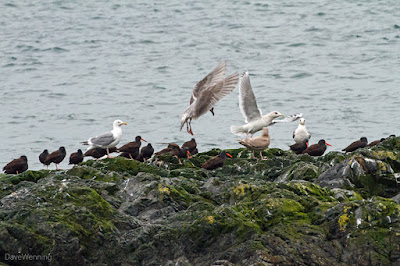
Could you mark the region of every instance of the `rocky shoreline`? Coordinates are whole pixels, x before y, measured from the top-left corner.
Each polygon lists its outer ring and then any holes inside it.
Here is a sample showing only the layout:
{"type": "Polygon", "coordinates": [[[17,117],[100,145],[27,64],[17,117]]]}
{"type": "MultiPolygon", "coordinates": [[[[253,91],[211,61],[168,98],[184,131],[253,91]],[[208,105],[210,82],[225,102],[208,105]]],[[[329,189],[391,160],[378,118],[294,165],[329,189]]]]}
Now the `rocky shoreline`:
{"type": "Polygon", "coordinates": [[[400,200],[400,185],[396,175],[400,172],[400,138],[390,138],[372,149],[364,148],[349,154],[332,152],[320,157],[312,157],[278,149],[267,149],[263,154],[267,161],[251,159],[252,153],[244,149],[227,150],[234,158],[226,160],[224,167],[211,171],[200,169],[201,164],[221,151],[217,148],[184,160],[180,166],[177,159],[169,155],[156,156],[147,164],[122,158],[107,159],[98,161],[90,160],[65,171],[28,171],[18,175],[0,175],[0,261],[10,265],[37,265],[102,264],[125,265],[321,265],[400,265],[400,226],[399,222],[400,200]],[[32,259],[18,259],[17,255],[37,256],[32,259]]]}

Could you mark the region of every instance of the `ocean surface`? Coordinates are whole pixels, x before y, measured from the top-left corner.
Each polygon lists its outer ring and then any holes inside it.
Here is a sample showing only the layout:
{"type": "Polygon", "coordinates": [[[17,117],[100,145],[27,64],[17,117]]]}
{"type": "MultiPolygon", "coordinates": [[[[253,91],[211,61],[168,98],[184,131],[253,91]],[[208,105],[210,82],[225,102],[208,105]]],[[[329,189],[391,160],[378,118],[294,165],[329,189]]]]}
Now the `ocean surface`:
{"type": "MultiPolygon", "coordinates": [[[[45,149],[53,151],[64,145],[68,156],[79,148],[86,149],[79,143],[111,129],[114,119],[121,119],[129,124],[123,127],[122,145],[133,140],[137,134],[151,142],[157,151],[165,147],[167,142],[183,143],[192,137],[185,130],[179,131],[181,115],[188,105],[193,86],[223,59],[227,60],[228,74],[248,69],[259,108],[265,113],[276,110],[286,115],[301,112],[312,135],[311,144],[323,138],[332,145],[327,151],[338,151],[364,135],[371,141],[393,134],[400,135],[400,0],[361,1],[351,0],[267,1],[55,1],[32,0],[28,1],[1,1],[0,6],[0,167],[23,154],[27,156],[30,169],[43,169],[37,157],[45,149]]],[[[199,150],[204,151],[214,148],[239,148],[238,137],[230,133],[230,126],[244,124],[238,105],[238,88],[216,104],[214,117],[208,113],[192,123],[199,150]]],[[[293,143],[292,132],[297,126],[298,121],[270,126],[271,146],[286,149],[293,143]]],[[[69,168],[67,158],[60,164],[61,168],[69,168]]]]}

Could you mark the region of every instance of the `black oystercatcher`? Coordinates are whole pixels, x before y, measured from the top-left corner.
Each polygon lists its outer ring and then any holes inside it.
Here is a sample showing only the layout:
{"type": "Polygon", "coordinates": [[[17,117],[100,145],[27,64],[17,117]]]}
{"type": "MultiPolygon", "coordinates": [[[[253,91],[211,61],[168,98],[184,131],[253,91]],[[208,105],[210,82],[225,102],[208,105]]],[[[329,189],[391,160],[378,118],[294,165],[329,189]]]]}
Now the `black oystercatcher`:
{"type": "Polygon", "coordinates": [[[190,157],[190,153],[188,147],[186,147],[180,148],[176,143],[175,145],[171,145],[172,150],[172,154],[178,159],[180,165],[182,163],[180,159],[182,158],[186,158],[190,157]]]}
{"type": "Polygon", "coordinates": [[[51,163],[45,163],[45,161],[47,157],[49,154],[47,149],[45,149],[39,156],[39,160],[44,166],[45,164],[48,170],[48,165],[51,163]]]}
{"type": "Polygon", "coordinates": [[[74,153],[71,154],[69,160],[69,164],[78,164],[82,162],[84,158],[84,157],[83,153],[81,149],[78,149],[78,151],[74,153]]]}
{"type": "Polygon", "coordinates": [[[129,157],[133,160],[138,155],[141,144],[141,140],[148,142],[140,137],[142,136],[136,136],[135,141],[131,142],[128,143],[119,148],[118,147],[118,151],[128,153],[132,156],[129,157]]]}
{"type": "Polygon", "coordinates": [[[157,155],[168,154],[172,154],[173,156],[173,147],[175,146],[176,148],[176,146],[180,147],[177,144],[173,143],[169,143],[167,147],[156,153],[153,155],[159,156],[157,155]]]}
{"type": "Polygon", "coordinates": [[[154,149],[151,144],[152,143],[148,143],[148,145],[142,148],[140,153],[139,158],[142,157],[144,162],[152,156],[154,152],[154,149]]]}
{"type": "Polygon", "coordinates": [[[308,141],[306,140],[305,139],[303,143],[296,143],[290,146],[289,146],[291,150],[297,154],[301,154],[306,148],[307,150],[308,145],[308,141]]]}
{"type": "Polygon", "coordinates": [[[134,159],[140,162],[144,162],[145,161],[143,156],[140,152],[137,157],[134,159]]]}
{"type": "Polygon", "coordinates": [[[310,146],[301,153],[304,154],[308,154],[311,156],[319,156],[323,155],[327,147],[326,145],[333,146],[325,142],[325,140],[321,139],[318,143],[310,146]]]}
{"type": "Polygon", "coordinates": [[[191,155],[188,157],[192,157],[190,156],[194,154],[193,153],[197,148],[197,144],[194,138],[193,138],[189,141],[187,141],[182,144],[181,148],[188,148],[189,151],[191,155]]]}
{"type": "Polygon", "coordinates": [[[19,157],[21,158],[15,159],[10,162],[5,166],[4,165],[3,171],[7,174],[18,174],[23,172],[27,170],[28,168],[28,166],[27,157],[23,155],[23,156],[19,157]]]}
{"type": "Polygon", "coordinates": [[[58,164],[61,162],[62,162],[66,155],[66,152],[65,147],[61,146],[57,151],[55,151],[48,155],[45,161],[45,163],[55,163],[56,167],[57,170],[61,170],[58,168],[58,164]]]}
{"type": "Polygon", "coordinates": [[[135,147],[137,148],[129,148],[129,151],[125,151],[120,154],[119,156],[122,157],[128,158],[132,160],[134,160],[139,154],[139,147],[135,147]]]}
{"type": "Polygon", "coordinates": [[[197,144],[194,138],[193,138],[189,141],[187,141],[183,143],[181,147],[182,149],[184,148],[188,148],[189,154],[188,153],[188,158],[192,158],[192,156],[198,153],[197,144]]]}
{"type": "Polygon", "coordinates": [[[261,136],[253,137],[247,139],[239,140],[240,144],[246,147],[253,152],[253,159],[256,159],[254,152],[257,151],[260,153],[260,156],[262,160],[266,160],[268,159],[264,159],[262,155],[262,151],[268,148],[270,144],[270,136],[269,131],[267,127],[262,128],[262,134],[261,136]]]}
{"type": "Polygon", "coordinates": [[[368,145],[368,141],[366,137],[361,137],[360,140],[356,141],[352,143],[344,149],[341,151],[345,151],[346,153],[355,151],[356,150],[360,148],[363,148],[367,146],[368,145]]]}
{"type": "Polygon", "coordinates": [[[90,147],[86,150],[89,150],[98,147],[106,149],[108,158],[112,158],[109,154],[109,149],[116,146],[120,141],[122,136],[122,131],[121,126],[123,125],[127,125],[127,123],[123,122],[120,120],[115,120],[113,123],[113,128],[111,131],[107,132],[95,137],[89,138],[88,141],[82,142],[82,144],[86,145],[90,145],[90,147]]]}
{"type": "Polygon", "coordinates": [[[387,139],[385,138],[381,138],[380,140],[376,140],[368,144],[367,147],[372,147],[384,141],[385,140],[387,139]]]}
{"type": "Polygon", "coordinates": [[[182,116],[180,131],[186,123],[187,131],[188,132],[193,135],[193,132],[191,126],[191,121],[195,120],[210,110],[213,114],[213,108],[215,104],[225,96],[231,93],[236,86],[238,79],[238,74],[236,73],[232,74],[224,79],[226,66],[226,63],[223,61],[209,74],[202,80],[196,84],[193,90],[190,102],[190,106],[186,109],[182,116]]]}
{"type": "Polygon", "coordinates": [[[192,156],[198,154],[198,151],[197,146],[196,148],[191,151],[193,152],[190,152],[192,158],[192,156]]]}
{"type": "Polygon", "coordinates": [[[228,153],[227,153],[224,151],[223,151],[218,155],[216,156],[211,158],[200,167],[208,170],[212,170],[223,166],[226,159],[226,156],[233,157],[228,153]]]}
{"type": "MultiPolygon", "coordinates": [[[[98,148],[98,147],[89,150],[85,152],[84,156],[90,156],[94,158],[98,159],[106,155],[107,155],[107,150],[102,148],[98,148]]],[[[109,148],[109,153],[117,152],[117,148],[115,147],[111,148],[109,148]]]]}

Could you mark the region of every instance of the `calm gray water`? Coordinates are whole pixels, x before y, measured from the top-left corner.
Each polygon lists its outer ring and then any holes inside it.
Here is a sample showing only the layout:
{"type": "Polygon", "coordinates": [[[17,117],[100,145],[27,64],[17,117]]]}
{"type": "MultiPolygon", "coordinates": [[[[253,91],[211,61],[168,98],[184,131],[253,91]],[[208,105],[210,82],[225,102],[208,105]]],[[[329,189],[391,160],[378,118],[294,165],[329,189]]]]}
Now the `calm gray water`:
{"type": "MultiPolygon", "coordinates": [[[[28,156],[30,169],[41,169],[37,156],[46,148],[52,151],[63,145],[69,154],[83,147],[80,142],[111,129],[114,119],[126,120],[121,144],[132,141],[137,134],[151,142],[157,151],[166,146],[161,142],[184,142],[192,137],[179,129],[181,115],[187,106],[193,86],[223,59],[228,61],[228,74],[248,69],[258,104],[264,113],[275,110],[287,115],[302,111],[308,128],[312,133],[311,144],[322,138],[334,146],[329,150],[340,150],[361,136],[366,136],[370,141],[393,134],[399,135],[400,121],[399,107],[400,103],[400,0],[365,1],[346,0],[274,1],[159,1],[151,3],[147,1],[1,1],[0,7],[0,92],[2,103],[0,109],[0,167],[23,154],[28,156]]],[[[238,107],[238,89],[215,106],[215,118],[209,113],[191,124],[201,152],[215,147],[226,148],[241,147],[229,130],[230,125],[244,122],[238,107]]],[[[292,132],[298,125],[294,123],[271,126],[272,147],[286,148],[292,141],[292,132]]],[[[68,168],[67,159],[60,166],[68,168]]]]}

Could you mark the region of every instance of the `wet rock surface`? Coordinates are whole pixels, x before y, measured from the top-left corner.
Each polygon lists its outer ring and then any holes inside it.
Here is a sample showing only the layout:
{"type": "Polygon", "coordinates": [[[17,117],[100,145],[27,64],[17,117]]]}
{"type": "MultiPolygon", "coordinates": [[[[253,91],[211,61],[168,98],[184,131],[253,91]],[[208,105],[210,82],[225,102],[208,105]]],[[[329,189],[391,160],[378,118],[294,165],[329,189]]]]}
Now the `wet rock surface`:
{"type": "Polygon", "coordinates": [[[276,149],[267,149],[263,154],[267,161],[251,159],[252,153],[244,149],[227,150],[234,158],[227,160],[222,168],[210,171],[199,168],[204,162],[220,153],[219,148],[198,154],[191,159],[183,159],[180,166],[177,159],[169,155],[156,156],[146,164],[121,158],[85,162],[67,171],[28,171],[18,175],[0,175],[0,261],[12,265],[33,265],[31,260],[10,261],[9,254],[51,255],[51,260],[35,260],[34,265],[86,265],[91,264],[136,265],[322,265],[400,265],[399,185],[396,176],[400,171],[400,138],[391,138],[372,148],[364,148],[348,154],[333,152],[317,158],[276,149]]]}

